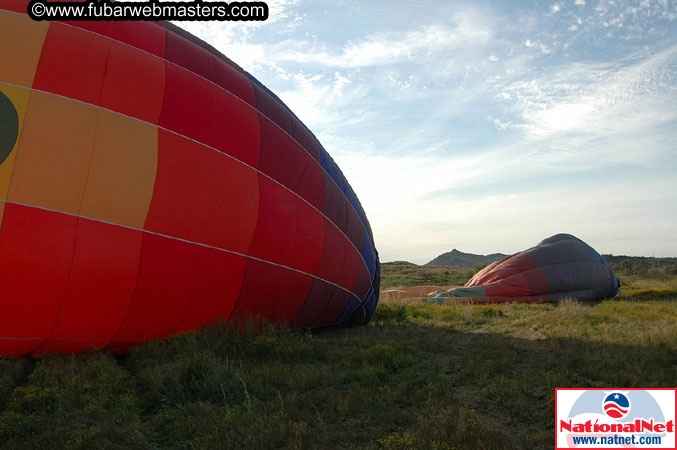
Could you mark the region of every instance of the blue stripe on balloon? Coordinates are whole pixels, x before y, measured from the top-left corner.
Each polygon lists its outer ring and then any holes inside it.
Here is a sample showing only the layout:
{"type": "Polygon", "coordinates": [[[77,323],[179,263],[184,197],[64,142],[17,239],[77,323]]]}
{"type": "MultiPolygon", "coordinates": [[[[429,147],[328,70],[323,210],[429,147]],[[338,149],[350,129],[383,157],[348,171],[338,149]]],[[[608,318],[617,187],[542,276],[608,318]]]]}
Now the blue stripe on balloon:
{"type": "Polygon", "coordinates": [[[320,164],[326,172],[339,188],[357,213],[362,222],[367,227],[368,235],[373,241],[371,229],[364,210],[355,193],[343,174],[338,167],[332,158],[320,143],[319,145],[319,149],[321,157],[320,164]]]}
{"type": "Polygon", "coordinates": [[[357,309],[361,307],[361,303],[358,297],[353,294],[350,299],[348,303],[342,312],[332,324],[338,324],[342,323],[348,319],[352,313],[356,311],[357,309]]]}
{"type": "Polygon", "coordinates": [[[370,279],[373,280],[375,272],[375,263],[376,257],[373,244],[371,240],[368,236],[366,229],[363,229],[364,236],[361,252],[362,257],[366,264],[370,274],[370,279]]]}
{"type": "Polygon", "coordinates": [[[342,175],[339,170],[337,166],[331,157],[320,143],[319,147],[321,158],[320,163],[327,173],[337,185],[341,191],[345,193],[345,182],[342,175]]]}
{"type": "Polygon", "coordinates": [[[372,290],[370,294],[364,303],[364,306],[367,313],[367,317],[371,317],[373,314],[376,308],[377,304],[377,297],[376,292],[372,290]]]}

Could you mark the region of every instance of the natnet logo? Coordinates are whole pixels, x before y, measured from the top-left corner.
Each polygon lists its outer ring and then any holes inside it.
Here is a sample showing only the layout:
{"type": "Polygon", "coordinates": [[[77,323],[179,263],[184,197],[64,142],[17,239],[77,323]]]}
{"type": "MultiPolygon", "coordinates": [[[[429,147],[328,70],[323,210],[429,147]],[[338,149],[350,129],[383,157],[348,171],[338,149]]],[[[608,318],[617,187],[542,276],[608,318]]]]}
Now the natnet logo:
{"type": "Polygon", "coordinates": [[[675,449],[675,409],[677,394],[677,389],[556,389],[556,449],[582,448],[591,449],[625,449],[629,448],[652,449],[675,449]]]}

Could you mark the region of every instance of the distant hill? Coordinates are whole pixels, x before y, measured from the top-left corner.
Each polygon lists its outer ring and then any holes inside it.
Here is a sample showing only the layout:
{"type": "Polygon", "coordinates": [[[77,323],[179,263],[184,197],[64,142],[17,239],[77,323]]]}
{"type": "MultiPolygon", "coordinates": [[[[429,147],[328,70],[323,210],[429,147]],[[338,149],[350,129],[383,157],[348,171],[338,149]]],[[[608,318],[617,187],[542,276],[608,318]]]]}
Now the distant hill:
{"type": "Polygon", "coordinates": [[[500,253],[496,253],[488,255],[479,255],[461,252],[455,248],[451,251],[440,255],[425,265],[430,266],[444,266],[467,267],[473,267],[486,264],[499,260],[507,256],[507,255],[500,253]]]}

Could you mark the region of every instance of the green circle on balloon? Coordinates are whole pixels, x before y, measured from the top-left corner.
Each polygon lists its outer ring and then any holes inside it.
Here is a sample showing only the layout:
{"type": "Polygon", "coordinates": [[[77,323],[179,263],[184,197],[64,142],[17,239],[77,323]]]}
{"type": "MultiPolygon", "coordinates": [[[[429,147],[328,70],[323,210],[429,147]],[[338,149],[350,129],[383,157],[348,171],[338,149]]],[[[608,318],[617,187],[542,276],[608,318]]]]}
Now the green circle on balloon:
{"type": "Polygon", "coordinates": [[[8,97],[0,91],[0,164],[2,164],[7,158],[14,147],[18,136],[19,124],[18,114],[14,105],[8,97]]]}

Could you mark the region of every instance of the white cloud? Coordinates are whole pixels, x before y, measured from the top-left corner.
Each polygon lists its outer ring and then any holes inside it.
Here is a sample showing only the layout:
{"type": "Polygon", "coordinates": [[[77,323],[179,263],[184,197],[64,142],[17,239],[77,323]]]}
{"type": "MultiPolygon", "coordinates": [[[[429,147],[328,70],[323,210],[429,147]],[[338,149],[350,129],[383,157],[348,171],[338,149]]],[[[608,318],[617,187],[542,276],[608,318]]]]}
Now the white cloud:
{"type": "Polygon", "coordinates": [[[302,41],[288,40],[272,46],[266,55],[266,60],[274,63],[291,62],[301,64],[317,64],[330,67],[352,68],[393,65],[394,64],[433,59],[451,50],[460,49],[464,51],[484,45],[492,39],[489,28],[459,21],[452,26],[437,24],[427,25],[419,29],[410,30],[404,33],[375,33],[349,43],[339,50],[302,41]]]}
{"type": "MultiPolygon", "coordinates": [[[[496,17],[496,11],[481,11],[471,4],[457,4],[453,14],[439,14],[424,21],[374,22],[373,27],[357,26],[359,35],[348,30],[302,33],[318,16],[307,18],[297,2],[279,2],[280,13],[273,27],[249,28],[231,24],[193,24],[198,33],[271,88],[307,124],[339,164],[366,209],[383,260],[408,259],[421,264],[454,247],[473,252],[516,251],[529,247],[548,235],[563,231],[577,234],[602,251],[646,253],[660,248],[660,238],[675,250],[677,243],[665,241],[677,226],[674,199],[677,182],[651,178],[658,169],[677,163],[674,156],[674,130],[677,125],[677,45],[658,51],[653,46],[627,56],[586,54],[585,59],[577,58],[575,44],[562,56],[575,39],[602,39],[602,22],[617,33],[620,26],[629,32],[634,20],[642,23],[632,31],[646,38],[649,32],[643,21],[666,16],[659,3],[633,5],[634,13],[619,3],[601,2],[596,12],[561,2],[542,5],[540,12],[518,17],[496,17]],[[626,165],[646,172],[632,187],[613,172],[626,165]],[[640,236],[645,229],[656,230],[656,239],[640,236]],[[276,32],[261,39],[268,29],[276,32]]],[[[585,0],[574,0],[574,5],[585,6],[585,0]]]]}
{"type": "Polygon", "coordinates": [[[340,163],[354,177],[353,181],[374,224],[384,260],[408,259],[418,263],[425,263],[441,252],[455,247],[474,252],[517,251],[528,247],[551,234],[569,232],[588,240],[603,252],[634,254],[666,254],[665,245],[675,249],[677,238],[667,243],[665,237],[676,225],[677,206],[673,200],[677,182],[666,183],[664,179],[640,176],[642,169],[649,173],[663,169],[674,148],[670,131],[677,122],[675,61],[677,46],[658,53],[637,55],[619,63],[582,63],[552,68],[533,80],[509,84],[497,97],[516,108],[518,123],[505,118],[487,117],[497,129],[523,133],[505,144],[481,148],[469,155],[440,155],[435,153],[398,158],[364,155],[351,165],[352,153],[341,155],[340,163]],[[590,178],[579,178],[573,183],[555,182],[551,185],[537,186],[537,180],[517,188],[526,178],[554,179],[587,172],[591,173],[590,178]],[[625,176],[615,176],[618,165],[634,167],[642,182],[629,188],[625,176]],[[657,231],[655,240],[641,231],[647,227],[657,231]],[[647,218],[646,209],[661,211],[647,218]],[[604,183],[597,179],[599,172],[604,174],[604,183]],[[590,220],[590,211],[595,211],[595,221],[590,220]]]}
{"type": "Polygon", "coordinates": [[[551,50],[547,45],[543,43],[538,41],[534,41],[530,39],[526,39],[524,42],[524,46],[531,48],[537,48],[541,50],[544,54],[547,54],[551,52],[551,50]]]}
{"type": "Polygon", "coordinates": [[[330,75],[325,75],[316,73],[310,74],[300,72],[291,76],[291,89],[277,91],[278,96],[288,105],[303,122],[313,130],[329,130],[336,127],[346,126],[352,121],[360,121],[366,119],[367,110],[355,105],[360,105],[360,100],[367,96],[364,86],[356,85],[352,79],[353,74],[336,71],[330,75]]]}
{"type": "Polygon", "coordinates": [[[500,95],[510,103],[514,111],[521,115],[523,122],[517,125],[534,138],[550,137],[565,132],[573,132],[597,136],[625,135],[652,127],[657,127],[677,120],[677,110],[675,106],[675,97],[665,93],[677,93],[675,82],[677,75],[674,66],[677,55],[677,45],[656,54],[637,57],[621,64],[595,63],[579,63],[564,67],[556,67],[529,81],[520,81],[503,88],[500,95]]]}

